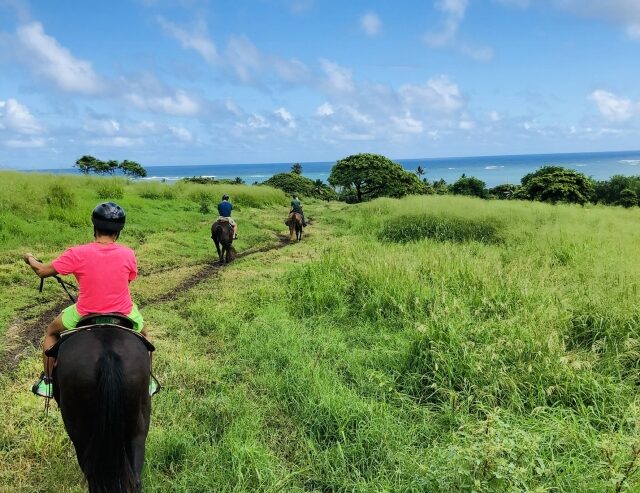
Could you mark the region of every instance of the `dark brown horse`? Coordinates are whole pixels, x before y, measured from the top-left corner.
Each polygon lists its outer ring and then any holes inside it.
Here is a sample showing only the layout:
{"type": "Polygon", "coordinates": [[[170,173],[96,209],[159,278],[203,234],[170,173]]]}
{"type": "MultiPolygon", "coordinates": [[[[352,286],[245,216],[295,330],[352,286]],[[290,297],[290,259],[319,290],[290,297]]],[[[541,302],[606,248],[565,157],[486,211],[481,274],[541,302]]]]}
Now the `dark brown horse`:
{"type": "Polygon", "coordinates": [[[87,480],[89,493],[132,493],[141,491],[141,474],[144,462],[145,444],[150,422],[151,399],[149,395],[150,363],[149,348],[135,333],[109,325],[97,325],[63,337],[64,341],[56,347],[57,363],[53,372],[53,395],[59,406],[66,430],[75,448],[78,462],[87,480]]]}
{"type": "Polygon", "coordinates": [[[290,235],[290,241],[293,241],[294,230],[295,232],[297,242],[300,241],[302,237],[303,226],[302,215],[296,212],[294,212],[289,215],[288,222],[289,229],[290,235]]]}
{"type": "Polygon", "coordinates": [[[227,264],[231,261],[232,247],[234,236],[233,226],[227,221],[221,220],[217,220],[212,224],[211,231],[211,237],[215,245],[219,258],[219,263],[222,264],[226,261],[227,264]]]}

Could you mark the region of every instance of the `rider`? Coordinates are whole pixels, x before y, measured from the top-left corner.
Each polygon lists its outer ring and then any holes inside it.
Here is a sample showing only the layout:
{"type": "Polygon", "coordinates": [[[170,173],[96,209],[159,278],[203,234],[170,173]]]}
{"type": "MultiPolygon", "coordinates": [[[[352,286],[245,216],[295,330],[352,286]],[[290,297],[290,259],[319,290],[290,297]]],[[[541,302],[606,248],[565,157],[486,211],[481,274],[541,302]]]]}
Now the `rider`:
{"type": "Polygon", "coordinates": [[[306,227],[307,225],[304,213],[302,207],[301,203],[297,195],[293,195],[292,197],[293,199],[290,204],[291,206],[290,215],[294,213],[299,213],[302,217],[303,226],[306,227]]]}
{"type": "MultiPolygon", "coordinates": [[[[43,351],[47,350],[57,342],[62,331],[75,328],[82,317],[91,314],[120,313],[132,320],[134,329],[146,336],[143,319],[136,304],[132,302],[128,284],[135,279],[138,271],[135,253],[129,248],[116,243],[125,223],[125,211],[113,201],[97,205],[92,213],[92,222],[94,226],[94,242],[69,248],[60,256],[48,264],[41,263],[30,253],[24,254],[24,260],[36,273],[40,278],[72,274],[76,277],[79,285],[79,292],[77,302],[63,310],[46,329],[43,351]]],[[[52,397],[52,389],[50,376],[54,365],[49,363],[49,358],[43,354],[44,371],[32,389],[38,396],[52,397]]]]}
{"type": "Polygon", "coordinates": [[[229,201],[229,195],[224,194],[221,201],[217,206],[219,214],[218,220],[225,220],[229,222],[233,228],[234,235],[234,239],[238,239],[237,232],[237,225],[231,217],[233,206],[229,201]]]}

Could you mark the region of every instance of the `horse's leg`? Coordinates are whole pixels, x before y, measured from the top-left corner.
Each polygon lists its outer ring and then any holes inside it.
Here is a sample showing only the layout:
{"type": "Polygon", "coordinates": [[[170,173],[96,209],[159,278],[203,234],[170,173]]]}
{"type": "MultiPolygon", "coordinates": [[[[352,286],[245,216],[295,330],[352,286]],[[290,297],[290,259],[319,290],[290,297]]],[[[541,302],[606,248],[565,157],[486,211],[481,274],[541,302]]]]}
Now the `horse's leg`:
{"type": "Polygon", "coordinates": [[[150,419],[150,398],[146,399],[145,395],[146,402],[142,404],[143,408],[139,414],[138,423],[138,431],[131,441],[130,447],[131,449],[131,461],[136,483],[137,491],[142,492],[141,476],[144,463],[145,449],[145,443],[148,432],[150,419]]]}
{"type": "Polygon", "coordinates": [[[290,236],[289,239],[290,242],[293,241],[294,229],[294,227],[293,222],[292,222],[289,227],[290,236]]]}
{"type": "Polygon", "coordinates": [[[222,254],[223,256],[223,251],[221,250],[219,242],[217,238],[214,238],[214,242],[219,258],[219,263],[222,263],[222,258],[223,260],[222,254]]]}

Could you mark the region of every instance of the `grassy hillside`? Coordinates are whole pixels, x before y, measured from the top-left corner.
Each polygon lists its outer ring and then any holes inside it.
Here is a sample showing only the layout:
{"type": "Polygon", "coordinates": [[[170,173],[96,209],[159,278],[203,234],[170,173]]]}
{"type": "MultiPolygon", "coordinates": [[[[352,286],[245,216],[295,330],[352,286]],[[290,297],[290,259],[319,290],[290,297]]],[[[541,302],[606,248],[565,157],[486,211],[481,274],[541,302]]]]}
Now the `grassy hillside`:
{"type": "Polygon", "coordinates": [[[68,191],[71,181],[38,176],[8,175],[11,190],[0,190],[0,281],[7,306],[3,305],[0,319],[1,352],[19,357],[0,378],[3,419],[0,423],[0,485],[11,485],[7,491],[83,491],[81,476],[56,408],[44,417],[41,402],[25,390],[40,370],[36,348],[20,346],[20,332],[47,309],[65,300],[53,281],[42,296],[36,293],[37,280],[17,257],[26,248],[48,260],[67,244],[91,239],[86,212],[99,200],[100,186],[121,186],[122,202],[131,218],[122,240],[136,249],[143,276],[132,285],[158,349],[153,365],[166,390],[154,398],[152,425],[147,444],[145,492],[344,491],[612,492],[640,490],[640,401],[636,390],[640,377],[640,311],[638,307],[640,213],[617,208],[577,207],[432,196],[378,201],[360,205],[312,203],[305,208],[314,221],[302,243],[269,250],[261,246],[278,245],[287,197],[266,187],[239,187],[228,193],[238,198],[241,239],[237,248],[249,252],[221,271],[210,268],[213,256],[208,227],[213,214],[201,213],[202,193],[222,194],[213,187],[144,185],[77,178],[71,211],[45,198],[56,184],[68,191]]]}

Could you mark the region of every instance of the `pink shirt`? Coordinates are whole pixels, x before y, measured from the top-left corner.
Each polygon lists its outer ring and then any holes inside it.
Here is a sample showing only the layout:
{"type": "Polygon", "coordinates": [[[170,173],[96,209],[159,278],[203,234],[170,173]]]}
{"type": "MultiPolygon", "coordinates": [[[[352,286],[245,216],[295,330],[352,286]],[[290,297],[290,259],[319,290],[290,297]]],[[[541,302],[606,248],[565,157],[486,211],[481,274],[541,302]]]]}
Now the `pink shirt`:
{"type": "Polygon", "coordinates": [[[51,263],[60,275],[74,274],[80,287],[76,305],[78,312],[82,316],[92,313],[119,313],[127,315],[131,312],[133,305],[129,289],[129,282],[135,279],[137,275],[137,264],[134,252],[130,248],[114,243],[105,245],[94,242],[69,248],[51,263]]]}

